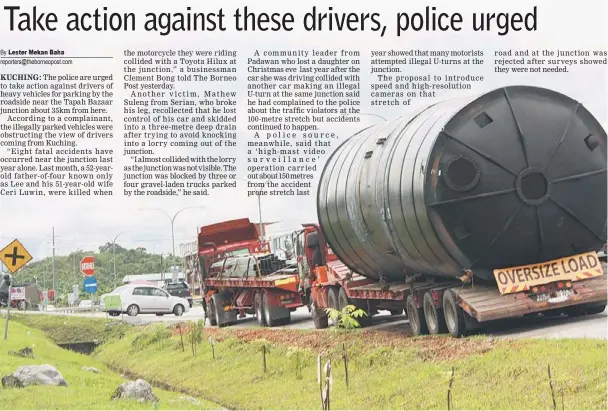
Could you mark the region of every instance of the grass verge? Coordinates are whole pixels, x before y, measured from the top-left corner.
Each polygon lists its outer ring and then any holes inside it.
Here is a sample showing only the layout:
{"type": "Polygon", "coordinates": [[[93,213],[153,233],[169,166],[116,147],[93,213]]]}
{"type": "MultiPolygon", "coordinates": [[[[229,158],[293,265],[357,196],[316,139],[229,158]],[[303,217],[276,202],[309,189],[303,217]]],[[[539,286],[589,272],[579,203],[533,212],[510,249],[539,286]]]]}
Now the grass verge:
{"type": "Polygon", "coordinates": [[[275,330],[227,330],[207,329],[195,356],[191,350],[188,334],[184,335],[184,350],[179,334],[166,332],[161,324],[137,329],[123,338],[101,346],[95,357],[107,364],[128,369],[147,378],[183,388],[234,409],[320,409],[320,397],[316,363],[319,352],[323,351],[323,363],[331,358],[333,379],[331,409],[447,409],[447,392],[452,366],[455,374],[452,392],[452,407],[458,409],[553,409],[553,401],[546,366],[551,365],[555,398],[559,410],[562,405],[562,396],[565,409],[607,409],[606,393],[607,363],[606,342],[594,340],[573,340],[491,341],[484,337],[455,340],[448,337],[407,338],[389,333],[359,331],[347,334],[327,332],[275,330]],[[345,382],[345,372],[342,357],[342,343],[347,344],[349,359],[349,387],[345,382]],[[263,345],[267,345],[267,372],[263,371],[263,345]],[[215,337],[215,361],[209,340],[210,336],[215,337]]]}
{"type": "MultiPolygon", "coordinates": [[[[546,365],[551,366],[557,409],[570,409],[607,409],[607,341],[584,339],[542,340],[489,340],[484,337],[457,339],[445,337],[408,338],[398,334],[359,330],[353,333],[277,330],[204,329],[203,339],[198,338],[196,357],[192,354],[187,331],[183,330],[184,348],[183,352],[179,333],[156,325],[144,327],[111,328],[117,333],[98,349],[94,357],[113,368],[131,372],[159,385],[175,387],[194,396],[210,399],[228,408],[241,409],[320,409],[320,397],[317,379],[317,355],[322,352],[324,364],[329,357],[332,361],[333,381],[331,400],[331,409],[447,409],[447,389],[452,368],[454,372],[452,395],[452,409],[553,409],[553,402],[546,365]],[[342,343],[347,345],[349,358],[349,388],[345,386],[342,343]],[[268,346],[267,373],[263,372],[262,344],[268,346]],[[209,341],[211,335],[216,340],[214,361],[209,341]]],[[[47,330],[57,341],[81,328],[85,322],[90,329],[101,333],[109,327],[104,319],[23,315],[16,319],[47,330]]]]}
{"type": "Polygon", "coordinates": [[[96,341],[101,344],[108,341],[121,338],[131,327],[126,323],[119,321],[108,321],[102,318],[93,318],[69,316],[27,314],[11,312],[11,318],[23,325],[41,330],[56,344],[61,344],[85,342],[92,342],[96,341]]]}
{"type": "MultiPolygon", "coordinates": [[[[0,377],[14,372],[20,365],[49,364],[57,368],[68,383],[67,387],[32,386],[20,389],[0,387],[1,409],[52,410],[60,409],[64,410],[75,409],[79,410],[148,409],[220,409],[216,404],[201,400],[197,403],[193,403],[180,394],[154,388],[154,392],[159,399],[159,404],[144,404],[129,400],[112,401],[111,396],[121,382],[125,381],[121,376],[111,371],[97,359],[59,348],[42,332],[11,320],[8,340],[0,340],[0,377]],[[35,359],[28,359],[8,355],[8,351],[17,351],[27,346],[33,348],[35,359]],[[94,367],[100,371],[99,375],[82,369],[83,366],[94,367]]],[[[1,322],[4,331],[4,317],[1,322]]]]}

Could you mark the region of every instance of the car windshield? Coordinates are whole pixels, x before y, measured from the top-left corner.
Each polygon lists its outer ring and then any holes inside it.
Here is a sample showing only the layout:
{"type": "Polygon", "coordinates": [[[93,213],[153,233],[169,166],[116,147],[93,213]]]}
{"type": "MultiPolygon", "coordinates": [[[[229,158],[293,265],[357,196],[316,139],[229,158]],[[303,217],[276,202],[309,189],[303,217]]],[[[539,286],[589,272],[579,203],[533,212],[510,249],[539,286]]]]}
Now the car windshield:
{"type": "Polygon", "coordinates": [[[127,290],[131,288],[127,286],[122,286],[117,288],[113,291],[112,290],[112,294],[118,294],[122,293],[127,290]]]}

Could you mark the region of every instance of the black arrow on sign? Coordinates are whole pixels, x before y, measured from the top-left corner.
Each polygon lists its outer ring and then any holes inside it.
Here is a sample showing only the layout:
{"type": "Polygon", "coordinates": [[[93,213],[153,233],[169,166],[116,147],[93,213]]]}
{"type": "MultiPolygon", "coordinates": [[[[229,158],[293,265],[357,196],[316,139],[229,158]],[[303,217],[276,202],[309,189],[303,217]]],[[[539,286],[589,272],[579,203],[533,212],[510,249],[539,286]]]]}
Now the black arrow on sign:
{"type": "Polygon", "coordinates": [[[18,247],[16,246],[14,247],[13,248],[13,253],[11,254],[5,254],[6,259],[7,258],[11,258],[12,260],[11,264],[12,266],[16,266],[17,260],[20,259],[25,259],[25,256],[23,255],[19,255],[18,252],[18,247]]]}

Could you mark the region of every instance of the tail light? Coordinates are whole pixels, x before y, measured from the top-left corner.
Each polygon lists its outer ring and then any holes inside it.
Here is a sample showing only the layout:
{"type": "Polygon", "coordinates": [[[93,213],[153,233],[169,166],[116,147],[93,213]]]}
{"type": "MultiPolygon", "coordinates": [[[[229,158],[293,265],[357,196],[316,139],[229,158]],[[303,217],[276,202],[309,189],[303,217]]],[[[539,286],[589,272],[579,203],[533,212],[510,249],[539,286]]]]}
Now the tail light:
{"type": "Polygon", "coordinates": [[[546,287],[545,286],[541,286],[540,290],[541,292],[545,292],[546,291],[546,287]]]}
{"type": "Polygon", "coordinates": [[[559,282],[557,285],[558,288],[560,289],[564,288],[564,284],[563,282],[559,282]]]}
{"type": "Polygon", "coordinates": [[[538,294],[538,289],[539,291],[538,287],[533,287],[532,292],[536,294],[537,292],[538,294]]]}
{"type": "Polygon", "coordinates": [[[572,286],[572,284],[569,280],[567,283],[566,281],[566,286],[567,288],[571,288],[572,286]]]}

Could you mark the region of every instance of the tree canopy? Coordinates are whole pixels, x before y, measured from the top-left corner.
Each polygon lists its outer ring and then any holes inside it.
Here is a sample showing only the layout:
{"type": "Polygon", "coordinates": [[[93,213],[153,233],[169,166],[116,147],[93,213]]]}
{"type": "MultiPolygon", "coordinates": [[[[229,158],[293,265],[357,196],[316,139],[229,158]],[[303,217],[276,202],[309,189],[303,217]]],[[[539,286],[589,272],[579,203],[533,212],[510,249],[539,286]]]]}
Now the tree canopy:
{"type": "MultiPolygon", "coordinates": [[[[107,293],[120,284],[124,276],[168,272],[173,265],[182,265],[182,259],[171,255],[150,254],[143,246],[128,250],[118,244],[114,244],[114,252],[116,268],[116,278],[114,274],[114,260],[112,250],[113,244],[109,242],[99,247],[98,251],[79,250],[68,255],[55,256],[56,287],[58,294],[71,292],[73,284],[78,284],[81,289],[83,276],[79,269],[81,259],[86,256],[95,256],[95,275],[97,280],[99,293],[107,293]]],[[[40,286],[48,289],[52,288],[52,257],[48,257],[42,260],[29,263],[14,275],[14,282],[18,283],[33,282],[37,281],[40,286]]]]}

